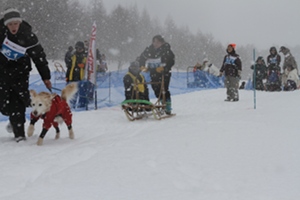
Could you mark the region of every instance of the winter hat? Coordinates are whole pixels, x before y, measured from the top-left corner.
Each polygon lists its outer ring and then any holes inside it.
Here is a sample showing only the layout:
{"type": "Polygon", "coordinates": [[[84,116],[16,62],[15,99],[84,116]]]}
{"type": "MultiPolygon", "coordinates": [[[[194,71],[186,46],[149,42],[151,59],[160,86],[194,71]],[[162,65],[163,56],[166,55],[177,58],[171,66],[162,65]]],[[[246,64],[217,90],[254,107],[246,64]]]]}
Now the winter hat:
{"type": "Polygon", "coordinates": [[[4,24],[5,26],[9,23],[13,21],[17,21],[22,22],[22,19],[20,13],[17,9],[13,8],[9,8],[5,10],[4,13],[4,24]]]}
{"type": "Polygon", "coordinates": [[[234,43],[232,43],[227,46],[231,46],[235,51],[236,48],[236,44],[234,43]]]}
{"type": "Polygon", "coordinates": [[[261,56],[259,56],[256,61],[256,62],[261,61],[262,61],[263,64],[264,62],[264,58],[261,56]]]}
{"type": "Polygon", "coordinates": [[[82,41],[78,41],[75,45],[75,49],[78,48],[84,49],[84,43],[82,41]]]}
{"type": "Polygon", "coordinates": [[[138,75],[136,74],[140,73],[140,65],[138,61],[133,61],[135,62],[131,62],[129,67],[129,71],[135,75],[138,75]]]}
{"type": "Polygon", "coordinates": [[[138,61],[133,61],[135,62],[131,62],[129,68],[139,68],[140,66],[138,61]]]}
{"type": "Polygon", "coordinates": [[[280,49],[279,53],[280,52],[282,52],[286,57],[289,53],[290,55],[290,49],[286,48],[285,46],[281,46],[280,49]]]}

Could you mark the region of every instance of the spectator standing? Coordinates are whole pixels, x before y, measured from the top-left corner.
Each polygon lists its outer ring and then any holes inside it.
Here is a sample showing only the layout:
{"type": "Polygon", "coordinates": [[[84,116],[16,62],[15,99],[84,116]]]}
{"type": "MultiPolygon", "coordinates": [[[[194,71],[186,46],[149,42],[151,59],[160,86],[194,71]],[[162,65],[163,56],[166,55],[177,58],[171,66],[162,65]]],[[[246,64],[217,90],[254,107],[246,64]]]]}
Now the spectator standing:
{"type": "Polygon", "coordinates": [[[203,60],[203,70],[209,72],[207,73],[211,74],[215,76],[218,76],[219,74],[219,69],[212,63],[206,58],[203,60]]]}
{"type": "Polygon", "coordinates": [[[287,83],[287,79],[289,71],[286,69],[289,67],[291,67],[292,71],[294,69],[296,69],[297,74],[299,75],[298,67],[296,62],[294,56],[291,54],[290,49],[286,48],[285,46],[281,46],[279,52],[282,52],[284,56],[283,70],[282,79],[282,85],[286,85],[287,83]]]}
{"type": "MultiPolygon", "coordinates": [[[[85,67],[87,59],[84,49],[84,44],[82,41],[78,41],[75,46],[75,52],[72,56],[71,59],[72,63],[71,67],[67,69],[66,75],[66,79],[67,83],[72,82],[78,82],[83,80],[84,79],[85,67]]],[[[78,96],[78,92],[74,97],[72,101],[69,103],[71,103],[73,108],[75,108],[76,103],[78,96]]]]}
{"type": "Polygon", "coordinates": [[[72,66],[72,62],[71,58],[73,54],[73,48],[74,47],[70,46],[69,45],[68,50],[65,55],[65,61],[66,67],[67,69],[71,67],[72,66]]]}
{"type": "Polygon", "coordinates": [[[224,58],[222,67],[221,67],[219,76],[223,75],[224,72],[225,76],[225,86],[227,90],[227,97],[224,101],[235,101],[233,102],[239,101],[239,90],[238,92],[239,85],[239,81],[241,77],[242,65],[239,55],[235,53],[236,44],[229,44],[226,50],[227,54],[224,58]]]}
{"type": "Polygon", "coordinates": [[[106,60],[106,56],[107,55],[103,54],[101,56],[101,61],[99,67],[99,72],[104,73],[108,70],[107,61],[106,60]]]}
{"type": "Polygon", "coordinates": [[[279,66],[280,67],[281,60],[281,56],[277,53],[277,51],[276,47],[271,47],[269,51],[270,53],[267,58],[267,67],[269,67],[271,65],[279,66]]]}
{"type": "Polygon", "coordinates": [[[265,80],[267,76],[267,68],[265,64],[264,60],[262,56],[259,56],[257,59],[255,64],[251,66],[251,68],[253,71],[255,67],[255,72],[253,72],[253,89],[255,84],[255,89],[258,90],[265,90],[264,82],[264,78],[265,80]],[[255,79],[255,82],[254,81],[255,79]]]}

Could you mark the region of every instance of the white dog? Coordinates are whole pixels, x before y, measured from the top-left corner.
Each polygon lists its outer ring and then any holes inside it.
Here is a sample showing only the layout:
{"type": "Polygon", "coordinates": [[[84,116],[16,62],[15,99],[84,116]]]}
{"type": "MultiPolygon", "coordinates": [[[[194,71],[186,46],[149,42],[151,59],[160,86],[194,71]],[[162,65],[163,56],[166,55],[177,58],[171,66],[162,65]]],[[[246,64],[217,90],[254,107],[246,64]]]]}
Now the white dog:
{"type": "Polygon", "coordinates": [[[77,87],[77,83],[71,83],[64,88],[61,93],[61,98],[59,95],[46,92],[37,93],[33,90],[30,90],[32,111],[31,112],[31,120],[30,125],[27,132],[28,137],[32,136],[34,131],[34,124],[41,118],[44,120],[43,129],[41,133],[37,142],[37,145],[43,145],[43,140],[49,128],[53,125],[56,130],[56,139],[60,138],[60,130],[57,123],[65,122],[68,128],[69,132],[69,138],[74,140],[74,133],[72,127],[72,115],[71,110],[68,104],[69,100],[75,95],[78,89],[77,87]]]}

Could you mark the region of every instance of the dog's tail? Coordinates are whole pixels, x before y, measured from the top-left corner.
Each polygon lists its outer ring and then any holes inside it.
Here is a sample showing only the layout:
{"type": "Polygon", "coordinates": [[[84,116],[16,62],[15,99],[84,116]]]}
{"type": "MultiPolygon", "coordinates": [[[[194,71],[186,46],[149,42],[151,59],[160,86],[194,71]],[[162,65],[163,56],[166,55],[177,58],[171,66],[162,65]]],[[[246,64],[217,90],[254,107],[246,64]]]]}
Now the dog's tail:
{"type": "Polygon", "coordinates": [[[78,90],[78,84],[74,82],[75,83],[71,83],[69,84],[62,90],[61,94],[61,98],[66,101],[69,102],[71,100],[78,90]]]}

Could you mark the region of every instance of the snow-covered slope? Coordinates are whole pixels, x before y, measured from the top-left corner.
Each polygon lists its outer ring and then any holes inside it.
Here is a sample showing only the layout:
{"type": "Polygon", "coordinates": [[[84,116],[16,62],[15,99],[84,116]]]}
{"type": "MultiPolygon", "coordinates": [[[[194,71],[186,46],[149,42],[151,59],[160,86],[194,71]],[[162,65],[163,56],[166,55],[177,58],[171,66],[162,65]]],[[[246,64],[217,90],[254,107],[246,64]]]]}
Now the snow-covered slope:
{"type": "Polygon", "coordinates": [[[178,114],[175,117],[158,121],[151,118],[133,122],[129,122],[119,106],[90,111],[74,113],[74,119],[75,140],[68,140],[66,126],[62,127],[61,139],[54,141],[54,129],[50,129],[45,139],[43,146],[39,147],[35,145],[38,135],[41,130],[41,122],[36,123],[36,134],[23,143],[17,143],[12,140],[12,135],[6,133],[5,128],[7,121],[0,122],[1,135],[0,140],[0,200],[22,200],[26,199],[35,200],[51,200],[55,199],[74,200],[88,199],[115,200],[198,200],[203,199],[214,200],[296,200],[300,198],[300,156],[299,115],[300,91],[271,93],[263,92],[257,92],[257,109],[253,110],[253,91],[240,91],[240,102],[224,102],[225,94],[225,89],[207,90],[173,96],[173,111],[178,114]]]}

